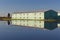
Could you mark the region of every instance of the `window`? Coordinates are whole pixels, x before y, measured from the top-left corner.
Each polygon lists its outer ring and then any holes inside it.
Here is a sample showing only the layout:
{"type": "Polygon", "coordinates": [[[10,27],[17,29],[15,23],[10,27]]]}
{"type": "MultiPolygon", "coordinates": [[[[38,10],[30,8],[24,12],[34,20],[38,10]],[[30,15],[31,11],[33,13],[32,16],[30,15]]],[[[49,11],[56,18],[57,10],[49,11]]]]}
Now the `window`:
{"type": "Polygon", "coordinates": [[[40,21],[39,21],[40,23],[42,22],[40,21]]]}
{"type": "Polygon", "coordinates": [[[28,20],[28,17],[27,18],[28,20]]]}
{"type": "Polygon", "coordinates": [[[38,18],[41,19],[41,17],[38,18]]]}

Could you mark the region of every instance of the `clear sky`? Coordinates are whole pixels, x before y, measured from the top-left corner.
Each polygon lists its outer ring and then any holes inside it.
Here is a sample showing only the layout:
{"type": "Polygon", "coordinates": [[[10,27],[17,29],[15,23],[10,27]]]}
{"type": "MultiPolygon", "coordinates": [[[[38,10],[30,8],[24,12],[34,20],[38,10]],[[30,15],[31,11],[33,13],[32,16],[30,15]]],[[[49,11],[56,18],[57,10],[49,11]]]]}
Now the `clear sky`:
{"type": "Polygon", "coordinates": [[[60,0],[0,0],[0,14],[4,14],[10,12],[11,13],[12,12],[25,11],[40,10],[46,10],[51,9],[56,10],[60,10],[60,0]]]}

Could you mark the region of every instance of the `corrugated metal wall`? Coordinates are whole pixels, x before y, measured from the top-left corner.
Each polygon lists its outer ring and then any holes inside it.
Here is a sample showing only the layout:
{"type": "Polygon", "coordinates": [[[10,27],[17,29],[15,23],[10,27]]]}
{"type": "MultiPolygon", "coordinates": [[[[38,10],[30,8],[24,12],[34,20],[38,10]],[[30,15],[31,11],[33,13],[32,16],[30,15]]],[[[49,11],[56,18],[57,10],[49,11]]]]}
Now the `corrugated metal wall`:
{"type": "MultiPolygon", "coordinates": [[[[53,10],[49,10],[45,12],[44,11],[44,15],[45,19],[52,19],[56,20],[58,15],[57,16],[57,12],[53,10]]],[[[47,21],[43,22],[46,24],[44,24],[46,29],[50,29],[51,30],[57,27],[57,22],[45,22],[47,21]]]]}

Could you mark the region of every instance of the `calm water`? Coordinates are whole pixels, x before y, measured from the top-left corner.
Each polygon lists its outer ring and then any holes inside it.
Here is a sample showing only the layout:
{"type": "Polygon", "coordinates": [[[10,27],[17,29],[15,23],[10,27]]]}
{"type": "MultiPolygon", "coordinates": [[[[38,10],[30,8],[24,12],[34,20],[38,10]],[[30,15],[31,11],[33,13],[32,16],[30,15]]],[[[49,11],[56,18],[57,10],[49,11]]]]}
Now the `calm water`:
{"type": "Polygon", "coordinates": [[[17,26],[8,25],[7,22],[3,21],[3,23],[1,20],[0,25],[0,40],[60,40],[60,28],[57,28],[53,30],[47,30],[35,28],[29,28],[25,27],[17,26]]]}

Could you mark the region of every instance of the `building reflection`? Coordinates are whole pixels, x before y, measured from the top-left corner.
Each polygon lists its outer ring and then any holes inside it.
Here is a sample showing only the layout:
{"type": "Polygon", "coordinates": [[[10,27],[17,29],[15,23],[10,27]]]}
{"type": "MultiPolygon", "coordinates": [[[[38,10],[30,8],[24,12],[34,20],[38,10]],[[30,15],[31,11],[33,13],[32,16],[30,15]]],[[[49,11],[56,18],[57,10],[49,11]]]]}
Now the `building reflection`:
{"type": "Polygon", "coordinates": [[[42,21],[33,21],[29,20],[31,21],[27,20],[13,20],[11,21],[12,25],[19,25],[24,26],[35,27],[40,28],[44,28],[44,22],[42,21]]]}
{"type": "Polygon", "coordinates": [[[57,24],[57,22],[50,22],[38,21],[33,21],[29,20],[31,21],[27,20],[11,20],[11,25],[17,25],[27,27],[31,27],[43,29],[53,30],[53,29],[58,28],[59,25],[60,27],[60,24],[57,24]]]}

